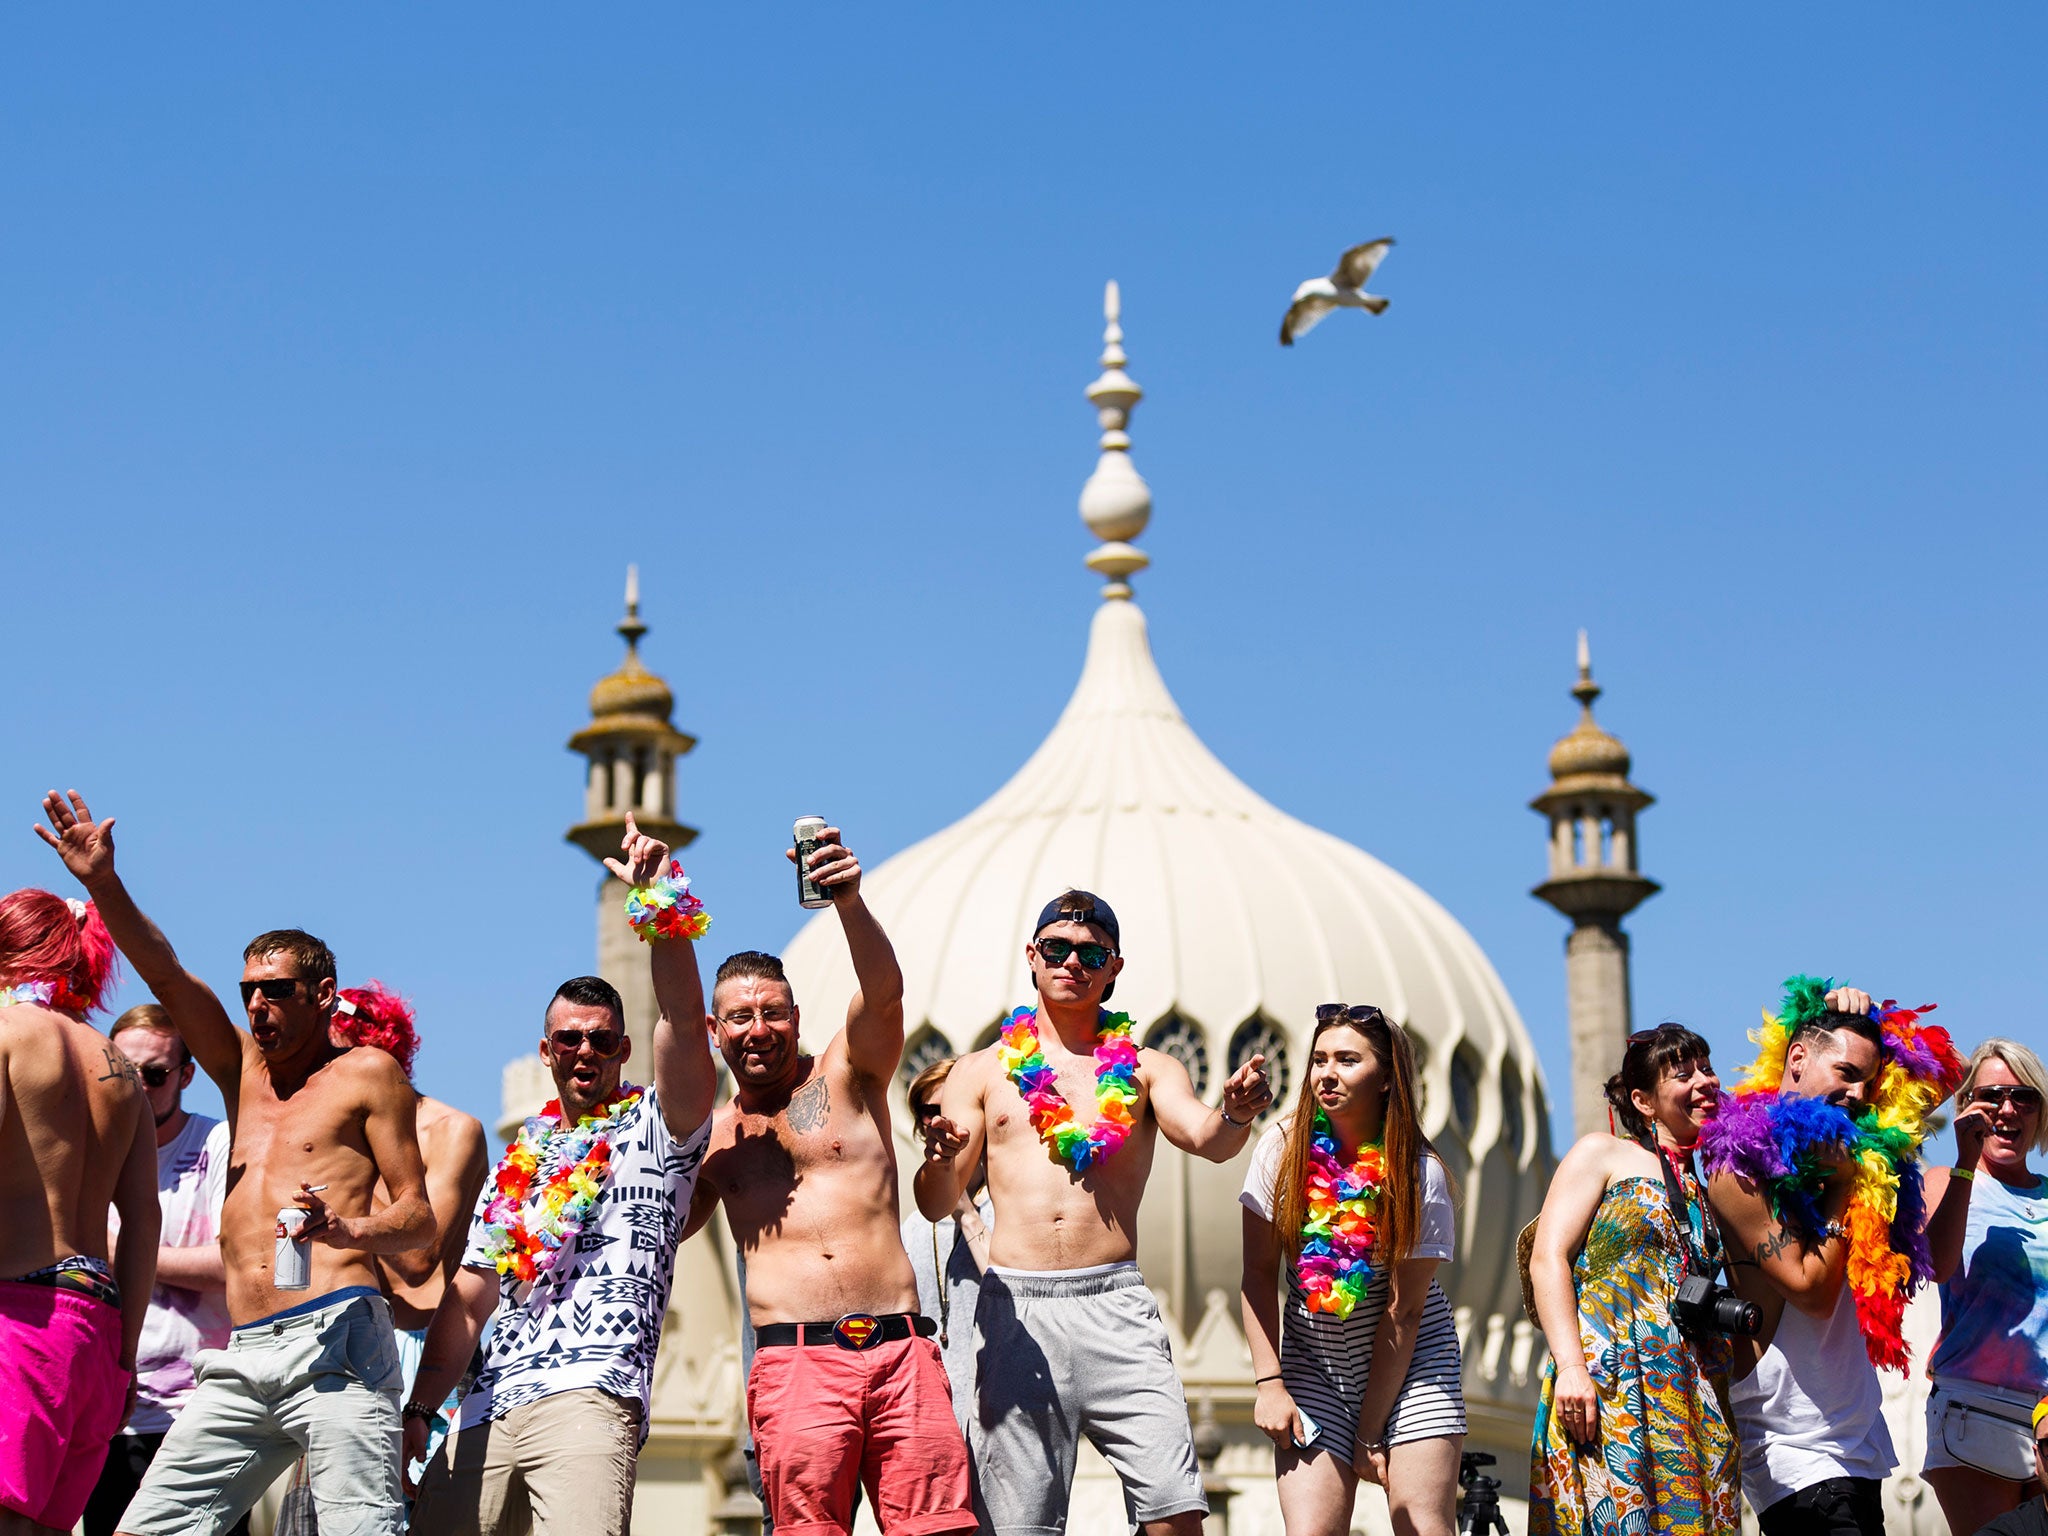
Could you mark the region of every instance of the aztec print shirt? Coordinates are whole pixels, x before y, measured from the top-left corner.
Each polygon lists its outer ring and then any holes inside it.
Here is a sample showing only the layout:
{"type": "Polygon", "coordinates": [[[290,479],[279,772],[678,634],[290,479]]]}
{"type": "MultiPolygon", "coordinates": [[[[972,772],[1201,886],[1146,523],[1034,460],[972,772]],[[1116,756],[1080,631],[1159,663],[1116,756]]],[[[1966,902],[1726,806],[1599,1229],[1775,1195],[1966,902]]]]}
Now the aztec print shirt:
{"type": "MultiPolygon", "coordinates": [[[[553,1267],[531,1284],[504,1277],[481,1372],[461,1405],[460,1429],[465,1430],[555,1393],[594,1388],[641,1405],[640,1439],[646,1440],[653,1368],[673,1277],[674,1260],[711,1130],[710,1117],[684,1142],[668,1133],[653,1085],[614,1132],[609,1176],[592,1217],[553,1267]]],[[[488,1178],[474,1210],[463,1266],[496,1272],[487,1252],[486,1210],[496,1191],[488,1178]]],[[[535,1181],[535,1190],[555,1168],[544,1160],[535,1181]]]]}

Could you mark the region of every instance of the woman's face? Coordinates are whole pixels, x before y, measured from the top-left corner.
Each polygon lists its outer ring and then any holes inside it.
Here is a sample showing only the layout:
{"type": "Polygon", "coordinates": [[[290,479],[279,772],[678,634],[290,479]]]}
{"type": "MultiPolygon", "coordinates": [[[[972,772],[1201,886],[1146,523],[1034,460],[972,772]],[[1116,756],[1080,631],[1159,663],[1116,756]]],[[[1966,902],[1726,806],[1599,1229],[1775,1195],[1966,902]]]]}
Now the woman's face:
{"type": "Polygon", "coordinates": [[[2043,1109],[2033,1091],[2024,1084],[2001,1057],[1988,1056],[1979,1067],[1971,1086],[1970,1103],[1957,1108],[1976,1107],[1990,1123],[1981,1154],[1983,1162],[1999,1170],[2016,1171],[2024,1168],[2028,1154],[2038,1136],[2043,1109]],[[2005,1092],[1982,1092],[2001,1089],[2005,1092]]]}
{"type": "Polygon", "coordinates": [[[1667,1069],[1650,1094],[1638,1090],[1632,1095],[1637,1108],[1678,1145],[1689,1148],[1697,1141],[1702,1124],[1713,1116],[1720,1098],[1720,1084],[1708,1058],[1698,1058],[1677,1063],[1667,1069]]]}
{"type": "Polygon", "coordinates": [[[1319,1105],[1333,1120],[1363,1110],[1376,1112],[1383,1104],[1388,1085],[1384,1071],[1365,1036],[1350,1025],[1337,1025],[1323,1031],[1314,1041],[1309,1068],[1309,1083],[1319,1105]]]}

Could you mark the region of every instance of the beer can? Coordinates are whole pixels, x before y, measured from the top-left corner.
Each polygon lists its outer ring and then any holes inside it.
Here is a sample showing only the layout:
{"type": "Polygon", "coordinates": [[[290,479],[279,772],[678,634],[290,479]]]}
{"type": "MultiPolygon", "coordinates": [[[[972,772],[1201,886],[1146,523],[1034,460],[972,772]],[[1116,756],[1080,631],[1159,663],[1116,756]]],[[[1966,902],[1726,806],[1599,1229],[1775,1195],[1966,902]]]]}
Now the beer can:
{"type": "Polygon", "coordinates": [[[806,909],[821,909],[832,905],[832,899],[828,892],[811,878],[807,861],[820,845],[821,836],[827,825],[823,818],[816,816],[798,817],[793,826],[793,838],[797,856],[799,906],[806,909]]]}
{"type": "Polygon", "coordinates": [[[278,1290],[308,1289],[310,1285],[310,1258],[308,1241],[298,1236],[308,1219],[308,1211],[293,1205],[280,1210],[277,1219],[290,1235],[276,1238],[273,1285],[278,1290]]]}

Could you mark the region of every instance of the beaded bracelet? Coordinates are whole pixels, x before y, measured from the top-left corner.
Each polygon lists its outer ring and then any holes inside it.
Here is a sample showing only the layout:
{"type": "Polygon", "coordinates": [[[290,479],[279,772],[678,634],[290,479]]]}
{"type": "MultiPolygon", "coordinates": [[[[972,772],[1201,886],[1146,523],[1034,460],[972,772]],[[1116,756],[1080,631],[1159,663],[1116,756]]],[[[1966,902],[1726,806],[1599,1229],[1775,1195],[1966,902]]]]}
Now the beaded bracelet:
{"type": "Polygon", "coordinates": [[[690,892],[690,883],[678,861],[672,859],[666,873],[646,885],[630,887],[625,903],[625,918],[643,942],[674,938],[697,939],[704,934],[712,920],[700,899],[690,892]]]}

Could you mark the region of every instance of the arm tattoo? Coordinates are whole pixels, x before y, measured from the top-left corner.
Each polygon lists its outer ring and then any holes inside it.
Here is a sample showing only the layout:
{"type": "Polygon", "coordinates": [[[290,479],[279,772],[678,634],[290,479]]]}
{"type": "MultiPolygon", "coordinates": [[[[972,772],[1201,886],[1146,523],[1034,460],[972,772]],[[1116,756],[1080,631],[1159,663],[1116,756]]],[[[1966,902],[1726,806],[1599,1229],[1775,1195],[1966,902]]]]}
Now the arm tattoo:
{"type": "Polygon", "coordinates": [[[803,1134],[822,1128],[829,1114],[829,1098],[826,1080],[822,1072],[798,1091],[789,1102],[786,1112],[791,1128],[803,1134]]]}
{"type": "Polygon", "coordinates": [[[98,1081],[110,1081],[122,1078],[139,1087],[141,1083],[140,1073],[134,1064],[118,1053],[108,1044],[102,1047],[109,1070],[99,1076],[98,1081]]]}
{"type": "Polygon", "coordinates": [[[1799,1238],[1789,1230],[1781,1227],[1770,1234],[1756,1247],[1756,1262],[1760,1265],[1765,1261],[1788,1249],[1803,1246],[1799,1238]]]}

